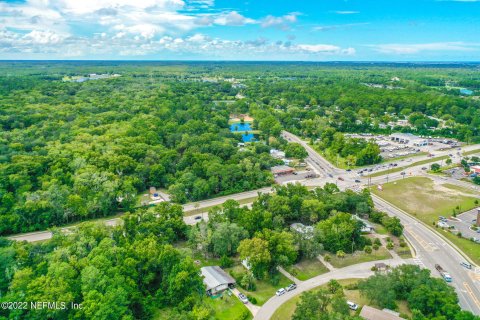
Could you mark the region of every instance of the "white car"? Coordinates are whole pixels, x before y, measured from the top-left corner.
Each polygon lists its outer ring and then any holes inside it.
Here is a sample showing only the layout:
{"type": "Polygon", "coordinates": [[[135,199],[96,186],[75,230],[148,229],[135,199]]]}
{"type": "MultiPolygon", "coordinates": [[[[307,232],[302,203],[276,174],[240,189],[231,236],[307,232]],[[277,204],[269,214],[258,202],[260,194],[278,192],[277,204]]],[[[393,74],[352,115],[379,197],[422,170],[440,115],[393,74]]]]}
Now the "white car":
{"type": "Polygon", "coordinates": [[[349,301],[347,301],[347,304],[350,309],[356,311],[358,309],[358,305],[353,302],[349,301]]]}
{"type": "Polygon", "coordinates": [[[472,265],[470,263],[466,262],[461,262],[460,264],[464,267],[468,269],[472,269],[472,265]]]}
{"type": "Polygon", "coordinates": [[[286,293],[286,290],[283,288],[281,288],[277,290],[276,293],[277,296],[280,296],[286,293]]]}

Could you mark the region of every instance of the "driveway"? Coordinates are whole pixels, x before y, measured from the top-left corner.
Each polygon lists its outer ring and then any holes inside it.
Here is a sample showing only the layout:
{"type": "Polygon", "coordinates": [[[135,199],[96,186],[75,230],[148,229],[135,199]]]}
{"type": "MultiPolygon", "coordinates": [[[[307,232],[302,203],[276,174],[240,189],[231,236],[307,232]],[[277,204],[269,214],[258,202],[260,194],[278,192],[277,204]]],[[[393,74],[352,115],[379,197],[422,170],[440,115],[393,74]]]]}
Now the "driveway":
{"type": "Polygon", "coordinates": [[[401,259],[390,259],[384,260],[374,261],[353,265],[323,274],[297,284],[297,289],[289,292],[281,296],[274,296],[267,301],[257,312],[253,320],[269,320],[277,309],[284,303],[294,297],[304,292],[325,284],[332,279],[366,278],[367,278],[374,274],[374,272],[370,270],[374,264],[378,262],[383,262],[393,267],[406,263],[401,259]]]}

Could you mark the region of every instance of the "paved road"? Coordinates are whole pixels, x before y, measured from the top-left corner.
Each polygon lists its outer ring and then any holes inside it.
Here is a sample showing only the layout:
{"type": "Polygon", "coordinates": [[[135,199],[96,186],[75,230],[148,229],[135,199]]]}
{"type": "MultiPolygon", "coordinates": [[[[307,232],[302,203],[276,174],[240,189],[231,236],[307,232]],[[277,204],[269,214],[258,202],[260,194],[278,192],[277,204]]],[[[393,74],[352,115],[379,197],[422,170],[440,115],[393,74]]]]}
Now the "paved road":
{"type": "MultiPolygon", "coordinates": [[[[415,260],[416,263],[431,270],[433,275],[439,275],[434,268],[435,263],[441,264],[446,270],[452,274],[454,280],[452,284],[458,293],[461,307],[480,315],[480,292],[479,288],[480,274],[480,268],[478,274],[462,268],[459,263],[465,259],[456,249],[454,245],[446,242],[430,229],[413,218],[406,213],[377,197],[374,198],[376,206],[392,215],[398,216],[406,227],[405,233],[407,238],[417,250],[418,255],[415,260]]],[[[318,173],[324,177],[302,181],[304,185],[319,186],[329,182],[335,183],[342,189],[359,187],[368,183],[380,183],[404,178],[400,172],[372,178],[360,177],[353,171],[349,172],[334,167],[301,139],[290,133],[283,131],[283,135],[287,140],[297,142],[303,145],[308,153],[307,161],[314,169],[318,173]],[[361,180],[360,184],[354,181],[361,180]],[[344,180],[338,180],[339,176],[344,180]]],[[[189,211],[219,205],[229,199],[240,201],[254,197],[260,192],[265,193],[272,192],[272,188],[261,189],[184,205],[184,210],[189,211]]],[[[52,235],[49,231],[18,235],[9,237],[15,240],[37,241],[49,239],[52,235]]],[[[429,175],[433,180],[446,182],[471,188],[475,188],[470,185],[460,181],[443,177],[429,175]]],[[[405,170],[407,176],[427,175],[421,168],[432,163],[412,167],[405,170]]],[[[185,217],[186,224],[193,224],[199,221],[194,216],[185,217]]],[[[119,223],[120,219],[106,220],[106,225],[115,225],[119,223]]],[[[464,147],[463,151],[478,149],[480,145],[464,147]]],[[[288,299],[287,295],[280,297],[273,297],[271,301],[288,299]]],[[[452,149],[442,152],[436,152],[436,156],[451,153],[452,149]]],[[[347,277],[355,276],[355,270],[350,273],[347,277]]],[[[316,280],[310,280],[305,282],[313,284],[316,280]]],[[[340,271],[338,279],[343,275],[340,271]]],[[[263,312],[258,313],[263,318],[263,312]]],[[[347,273],[351,269],[345,269],[347,273]]],[[[68,232],[69,228],[63,229],[68,232]]],[[[301,291],[297,290],[295,294],[301,291]]]]}
{"type": "Polygon", "coordinates": [[[453,279],[452,285],[459,296],[460,305],[463,309],[472,311],[475,314],[480,314],[480,303],[479,299],[480,295],[479,281],[480,279],[474,270],[469,270],[461,266],[459,262],[468,261],[457,250],[454,245],[447,240],[441,237],[435,232],[405,212],[376,196],[372,195],[376,207],[392,216],[397,216],[405,227],[405,236],[414,247],[416,252],[415,263],[423,267],[431,270],[433,276],[441,277],[434,267],[437,263],[450,273],[453,279]]]}
{"type": "Polygon", "coordinates": [[[375,273],[371,270],[372,266],[377,262],[383,262],[392,266],[397,266],[405,263],[405,261],[398,259],[387,259],[389,260],[384,260],[362,263],[335,270],[315,277],[297,284],[297,289],[296,289],[281,296],[274,296],[267,301],[258,311],[253,320],[266,320],[270,319],[274,312],[284,303],[293,297],[326,283],[332,279],[367,278],[375,273]]]}

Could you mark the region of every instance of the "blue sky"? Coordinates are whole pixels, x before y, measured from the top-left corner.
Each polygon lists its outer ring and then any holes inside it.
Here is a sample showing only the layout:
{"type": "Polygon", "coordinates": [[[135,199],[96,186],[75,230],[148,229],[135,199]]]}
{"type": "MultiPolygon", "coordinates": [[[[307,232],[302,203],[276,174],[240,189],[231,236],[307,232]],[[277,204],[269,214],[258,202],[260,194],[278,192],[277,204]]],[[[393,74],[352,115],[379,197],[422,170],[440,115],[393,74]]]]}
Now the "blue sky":
{"type": "Polygon", "coordinates": [[[246,1],[226,0],[28,0],[0,1],[0,59],[77,59],[232,60],[395,61],[480,61],[480,0],[250,0],[246,1]]]}

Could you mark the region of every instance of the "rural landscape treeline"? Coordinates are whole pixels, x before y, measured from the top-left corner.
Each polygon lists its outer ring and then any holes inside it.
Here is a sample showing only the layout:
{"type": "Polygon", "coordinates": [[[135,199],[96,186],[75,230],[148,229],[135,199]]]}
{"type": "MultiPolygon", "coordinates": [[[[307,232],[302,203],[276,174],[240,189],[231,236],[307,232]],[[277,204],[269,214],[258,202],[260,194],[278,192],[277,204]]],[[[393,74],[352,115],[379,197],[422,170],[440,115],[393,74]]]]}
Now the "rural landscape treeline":
{"type": "MultiPolygon", "coordinates": [[[[207,295],[199,267],[217,265],[226,269],[254,306],[266,303],[275,287],[289,284],[285,272],[302,277],[295,264],[310,263],[322,254],[323,263],[342,266],[344,257],[368,261],[412,257],[401,220],[376,208],[369,188],[344,190],[331,181],[320,187],[308,187],[299,183],[282,184],[274,170],[290,170],[289,161],[273,155],[284,152],[301,169],[308,154],[304,147],[281,136],[284,129],[299,136],[334,165],[348,169],[383,163],[381,149],[374,141],[353,135],[404,133],[452,139],[467,143],[480,143],[480,101],[461,92],[464,86],[477,96],[480,91],[479,65],[435,64],[236,63],[154,62],[0,62],[0,236],[51,229],[52,239],[35,243],[0,239],[0,301],[71,301],[82,308],[0,309],[0,319],[148,319],[169,320],[252,319],[248,308],[223,296],[215,301],[207,295]],[[272,186],[275,192],[258,194],[247,202],[228,200],[220,206],[209,207],[188,224],[182,206],[194,202],[272,186]],[[119,223],[109,227],[92,219],[119,216],[119,223]],[[369,236],[369,222],[381,231],[381,237],[369,236]],[[170,201],[150,201],[158,193],[167,194],[170,201]],[[248,130],[237,130],[247,122],[248,130]]],[[[345,292],[356,291],[376,307],[397,310],[402,317],[414,320],[480,320],[469,311],[461,311],[456,291],[443,280],[432,278],[429,270],[407,264],[347,286],[331,280],[327,286],[303,294],[290,318],[297,320],[362,320],[350,309],[345,292]]]]}

